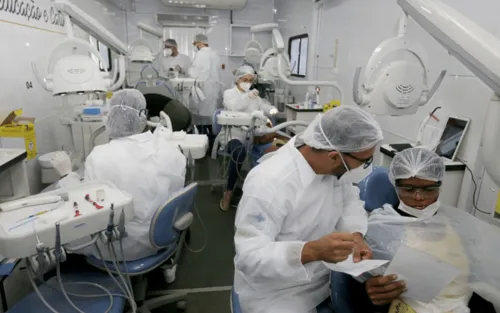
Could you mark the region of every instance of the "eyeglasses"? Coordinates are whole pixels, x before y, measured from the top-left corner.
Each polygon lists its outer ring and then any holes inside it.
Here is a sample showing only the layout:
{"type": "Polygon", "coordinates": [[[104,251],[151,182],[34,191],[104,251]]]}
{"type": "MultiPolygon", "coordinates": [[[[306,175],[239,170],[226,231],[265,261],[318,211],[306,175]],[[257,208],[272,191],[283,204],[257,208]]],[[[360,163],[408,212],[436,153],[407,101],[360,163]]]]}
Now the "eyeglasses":
{"type": "Polygon", "coordinates": [[[400,197],[403,198],[412,198],[412,199],[416,197],[417,193],[424,199],[429,199],[437,197],[439,194],[441,185],[441,181],[435,184],[436,185],[418,187],[418,186],[407,185],[401,184],[396,184],[396,188],[400,197]]]}
{"type": "Polygon", "coordinates": [[[357,157],[356,157],[350,153],[348,153],[342,152],[342,154],[346,155],[351,158],[360,162],[363,163],[363,168],[365,169],[369,167],[373,162],[373,156],[370,157],[366,159],[361,159],[357,157]]]}

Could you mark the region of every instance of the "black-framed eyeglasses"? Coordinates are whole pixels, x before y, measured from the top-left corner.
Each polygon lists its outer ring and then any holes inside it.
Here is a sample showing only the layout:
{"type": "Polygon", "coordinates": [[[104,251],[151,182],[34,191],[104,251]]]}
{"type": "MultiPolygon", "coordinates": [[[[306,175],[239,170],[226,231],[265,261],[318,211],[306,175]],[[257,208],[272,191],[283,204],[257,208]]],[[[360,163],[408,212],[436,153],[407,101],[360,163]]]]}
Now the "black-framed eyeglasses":
{"type": "Polygon", "coordinates": [[[396,188],[400,197],[403,198],[415,198],[418,192],[423,199],[427,199],[434,198],[439,195],[442,183],[438,182],[435,184],[427,186],[415,186],[407,184],[401,184],[396,181],[396,188]]]}
{"type": "Polygon", "coordinates": [[[363,163],[363,168],[365,169],[369,167],[373,162],[373,156],[370,157],[366,159],[362,159],[355,156],[350,153],[347,153],[343,152],[342,154],[349,156],[349,157],[362,163],[363,163]]]}

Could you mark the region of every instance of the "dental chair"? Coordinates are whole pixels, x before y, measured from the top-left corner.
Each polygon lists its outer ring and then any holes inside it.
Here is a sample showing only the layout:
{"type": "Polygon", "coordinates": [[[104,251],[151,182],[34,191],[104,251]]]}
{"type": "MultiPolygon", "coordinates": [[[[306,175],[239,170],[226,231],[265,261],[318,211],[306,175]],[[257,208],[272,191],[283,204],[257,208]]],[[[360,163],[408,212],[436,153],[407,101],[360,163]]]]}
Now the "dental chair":
{"type": "MultiPolygon", "coordinates": [[[[369,212],[381,207],[385,204],[389,204],[396,206],[400,203],[394,187],[389,180],[388,175],[388,169],[383,167],[374,167],[372,173],[365,178],[359,185],[361,200],[365,201],[365,210],[369,212]]],[[[360,299],[359,292],[364,292],[364,289],[360,290],[359,285],[352,277],[344,273],[332,272],[331,277],[331,296],[333,307],[335,313],[358,313],[354,308],[354,303],[360,299]]]]}
{"type": "MultiPolygon", "coordinates": [[[[147,292],[147,280],[145,275],[160,267],[165,270],[178,263],[185,240],[186,234],[193,220],[193,209],[198,187],[197,183],[192,183],[174,195],[163,205],[158,209],[151,222],[149,234],[151,245],[159,250],[157,254],[141,259],[133,261],[119,262],[119,269],[124,275],[128,274],[133,280],[135,299],[138,307],[137,312],[145,313],[168,304],[174,303],[178,303],[180,308],[185,305],[186,293],[168,293],[168,289],[165,295],[158,297],[146,300],[147,292]],[[161,266],[173,257],[174,264],[163,267],[161,266]]],[[[106,271],[106,265],[113,274],[118,275],[117,270],[112,262],[104,262],[97,258],[93,257],[88,257],[87,262],[97,268],[106,271]]]]}

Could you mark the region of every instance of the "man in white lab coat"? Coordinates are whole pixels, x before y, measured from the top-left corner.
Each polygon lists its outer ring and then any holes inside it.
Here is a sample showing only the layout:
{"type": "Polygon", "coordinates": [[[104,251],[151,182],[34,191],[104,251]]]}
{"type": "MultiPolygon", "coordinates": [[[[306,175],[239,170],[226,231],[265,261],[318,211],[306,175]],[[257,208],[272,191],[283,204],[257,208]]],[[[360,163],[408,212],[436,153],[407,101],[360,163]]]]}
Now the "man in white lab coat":
{"type": "Polygon", "coordinates": [[[169,77],[169,73],[173,72],[177,72],[181,77],[187,75],[187,71],[191,66],[191,61],[190,57],[184,54],[179,53],[178,48],[177,42],[173,39],[167,39],[164,44],[163,57],[161,60],[161,69],[163,77],[169,77]]]}
{"type": "Polygon", "coordinates": [[[354,106],[345,105],[318,116],[303,133],[294,138],[271,157],[252,170],[246,178],[243,188],[243,196],[237,209],[235,243],[236,248],[234,288],[239,297],[243,312],[303,313],[316,312],[316,307],[329,298],[329,281],[330,271],[320,261],[335,263],[345,260],[352,254],[355,262],[371,257],[371,252],[363,238],[367,228],[367,218],[363,203],[359,198],[359,189],[352,185],[368,173],[376,146],[383,138],[381,128],[370,114],[354,106]]]}
{"type": "Polygon", "coordinates": [[[193,115],[193,123],[199,127],[200,133],[208,134],[211,147],[215,138],[212,132],[212,117],[216,109],[221,106],[221,75],[220,71],[221,61],[216,51],[209,46],[207,36],[203,34],[197,34],[194,39],[193,45],[196,47],[197,51],[191,67],[188,72],[189,76],[196,79],[202,85],[201,89],[201,93],[191,97],[190,109],[193,115]]]}

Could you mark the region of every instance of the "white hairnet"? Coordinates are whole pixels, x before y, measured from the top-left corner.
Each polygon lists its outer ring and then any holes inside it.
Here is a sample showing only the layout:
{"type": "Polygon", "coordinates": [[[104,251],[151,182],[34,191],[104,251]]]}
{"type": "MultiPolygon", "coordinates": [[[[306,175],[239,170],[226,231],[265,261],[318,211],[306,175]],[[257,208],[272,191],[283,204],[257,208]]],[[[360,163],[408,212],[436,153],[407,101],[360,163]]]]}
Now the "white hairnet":
{"type": "Polygon", "coordinates": [[[176,40],[170,38],[166,40],[164,44],[166,48],[167,47],[173,47],[177,48],[178,46],[176,40]]]}
{"type": "Polygon", "coordinates": [[[200,43],[208,44],[208,37],[204,34],[198,33],[200,34],[196,34],[194,40],[195,43],[199,42],[200,43]]]}
{"type": "Polygon", "coordinates": [[[134,135],[142,132],[146,125],[147,116],[142,111],[146,109],[146,102],[145,98],[141,92],[135,89],[126,89],[115,92],[110,100],[110,110],[107,117],[106,124],[106,129],[108,130],[110,139],[115,139],[134,135]]]}
{"type": "Polygon", "coordinates": [[[349,105],[345,105],[328,111],[324,114],[320,115],[308,126],[303,135],[304,143],[313,148],[324,150],[335,150],[341,152],[358,152],[366,150],[375,146],[384,139],[380,126],[371,114],[355,106],[349,105]]]}
{"type": "Polygon", "coordinates": [[[247,65],[244,65],[239,68],[235,70],[234,74],[235,78],[235,81],[237,81],[243,77],[250,74],[253,76],[255,76],[255,72],[253,68],[247,65]]]}
{"type": "Polygon", "coordinates": [[[410,148],[396,154],[390,166],[389,175],[389,179],[394,185],[397,179],[407,179],[413,177],[433,181],[441,181],[445,172],[445,165],[442,159],[435,152],[422,148],[410,148]]]}

